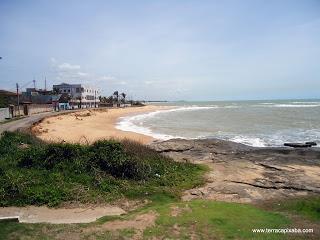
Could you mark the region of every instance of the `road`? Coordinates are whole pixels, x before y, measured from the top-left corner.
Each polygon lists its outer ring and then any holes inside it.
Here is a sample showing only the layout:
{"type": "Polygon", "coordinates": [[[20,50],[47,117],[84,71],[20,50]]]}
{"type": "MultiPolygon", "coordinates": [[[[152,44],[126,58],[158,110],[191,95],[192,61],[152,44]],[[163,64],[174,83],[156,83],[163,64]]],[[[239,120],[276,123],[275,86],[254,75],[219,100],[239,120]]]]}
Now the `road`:
{"type": "Polygon", "coordinates": [[[0,124],[0,134],[1,134],[5,131],[10,131],[23,130],[27,129],[35,123],[46,117],[73,112],[78,111],[82,111],[80,110],[72,110],[72,111],[52,112],[48,112],[36,114],[17,120],[15,120],[5,123],[0,124]]]}

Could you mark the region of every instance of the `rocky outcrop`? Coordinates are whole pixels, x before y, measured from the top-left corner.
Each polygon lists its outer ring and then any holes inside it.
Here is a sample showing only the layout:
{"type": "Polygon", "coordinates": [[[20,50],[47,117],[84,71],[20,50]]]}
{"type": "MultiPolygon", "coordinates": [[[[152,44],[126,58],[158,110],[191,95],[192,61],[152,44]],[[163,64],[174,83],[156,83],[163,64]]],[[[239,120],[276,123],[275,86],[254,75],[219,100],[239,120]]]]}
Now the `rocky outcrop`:
{"type": "Polygon", "coordinates": [[[186,191],[183,199],[188,200],[198,198],[238,202],[254,202],[271,199],[287,197],[304,196],[310,194],[320,194],[320,148],[299,149],[281,148],[256,148],[232,142],[214,139],[192,140],[174,139],[169,141],[153,143],[151,147],[161,153],[171,157],[177,161],[183,161],[207,164],[211,171],[206,175],[207,181],[206,185],[199,188],[186,191]]]}

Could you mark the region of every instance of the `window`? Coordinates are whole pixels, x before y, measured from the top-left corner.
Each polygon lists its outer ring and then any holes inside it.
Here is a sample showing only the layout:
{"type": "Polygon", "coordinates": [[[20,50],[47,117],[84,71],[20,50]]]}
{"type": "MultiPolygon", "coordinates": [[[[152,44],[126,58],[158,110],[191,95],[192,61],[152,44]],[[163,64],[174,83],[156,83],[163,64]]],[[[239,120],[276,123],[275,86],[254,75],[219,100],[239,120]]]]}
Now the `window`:
{"type": "Polygon", "coordinates": [[[76,93],[79,93],[80,92],[80,88],[76,88],[76,93]]]}
{"type": "Polygon", "coordinates": [[[66,89],[64,89],[63,92],[66,93],[66,89]]]}
{"type": "Polygon", "coordinates": [[[70,93],[70,89],[68,89],[69,94],[70,93]]]}

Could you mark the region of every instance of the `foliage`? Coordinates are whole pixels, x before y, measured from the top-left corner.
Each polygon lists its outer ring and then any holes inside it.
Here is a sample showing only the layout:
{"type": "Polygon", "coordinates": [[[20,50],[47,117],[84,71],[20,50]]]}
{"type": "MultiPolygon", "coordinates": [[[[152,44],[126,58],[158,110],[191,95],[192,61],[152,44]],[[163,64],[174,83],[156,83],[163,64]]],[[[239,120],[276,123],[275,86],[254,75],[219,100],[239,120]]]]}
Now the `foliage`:
{"type": "Polygon", "coordinates": [[[93,202],[103,202],[113,200],[124,196],[132,198],[150,196],[154,194],[163,193],[177,197],[182,189],[191,188],[204,182],[201,176],[205,170],[202,166],[185,163],[179,163],[161,155],[149,148],[138,143],[129,141],[120,142],[113,140],[100,140],[91,145],[85,145],[62,143],[45,143],[27,134],[5,132],[0,140],[0,206],[21,205],[26,205],[30,204],[55,206],[66,201],[93,202]]]}
{"type": "Polygon", "coordinates": [[[273,207],[280,211],[285,211],[304,216],[310,219],[311,220],[320,221],[320,197],[309,197],[307,198],[299,198],[282,201],[273,207]]]}
{"type": "Polygon", "coordinates": [[[132,239],[136,232],[129,224],[127,228],[121,230],[109,232],[104,232],[98,230],[104,223],[115,220],[119,221],[133,219],[138,215],[152,212],[156,213],[157,217],[154,226],[151,226],[144,230],[143,235],[143,239],[286,239],[289,235],[277,233],[270,234],[256,233],[251,232],[253,228],[286,228],[291,226],[291,221],[286,216],[270,211],[266,211],[254,206],[243,204],[219,202],[207,200],[195,200],[188,202],[173,201],[171,199],[158,195],[159,200],[155,200],[147,206],[134,212],[122,216],[104,217],[94,223],[86,224],[71,224],[67,225],[43,224],[27,224],[7,223],[0,227],[0,238],[2,232],[4,239],[13,236],[30,236],[34,239],[46,239],[49,235],[53,238],[65,233],[64,237],[69,239],[77,237],[81,239],[113,239],[132,239]],[[89,229],[98,229],[91,233],[89,229]],[[45,233],[42,229],[46,229],[45,233]],[[173,214],[174,210],[177,213],[173,214]]]}

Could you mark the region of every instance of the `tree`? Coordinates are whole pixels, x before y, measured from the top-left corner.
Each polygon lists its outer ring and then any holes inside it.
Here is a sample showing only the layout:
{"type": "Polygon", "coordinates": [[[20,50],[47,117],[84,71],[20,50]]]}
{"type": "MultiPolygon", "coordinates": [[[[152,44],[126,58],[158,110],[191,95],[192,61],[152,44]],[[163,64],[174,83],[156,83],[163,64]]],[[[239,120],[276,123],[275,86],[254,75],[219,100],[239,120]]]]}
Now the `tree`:
{"type": "Polygon", "coordinates": [[[75,99],[79,100],[79,103],[78,108],[82,108],[82,97],[80,96],[75,99]]]}
{"type": "Polygon", "coordinates": [[[116,102],[117,103],[117,107],[119,107],[119,93],[120,92],[116,91],[113,93],[113,98],[116,102]]]}
{"type": "Polygon", "coordinates": [[[53,88],[52,92],[54,95],[58,95],[60,92],[58,88],[53,88]]]}
{"type": "Polygon", "coordinates": [[[119,95],[123,98],[121,100],[123,103],[124,105],[126,102],[126,94],[124,93],[122,93],[119,95]]]}

